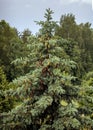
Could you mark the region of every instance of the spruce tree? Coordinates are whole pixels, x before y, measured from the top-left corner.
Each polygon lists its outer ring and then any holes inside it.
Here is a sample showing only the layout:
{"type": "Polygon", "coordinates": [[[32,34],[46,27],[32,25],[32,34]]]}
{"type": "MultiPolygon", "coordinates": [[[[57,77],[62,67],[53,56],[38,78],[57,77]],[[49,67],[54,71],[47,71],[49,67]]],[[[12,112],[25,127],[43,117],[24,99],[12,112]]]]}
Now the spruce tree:
{"type": "Polygon", "coordinates": [[[63,39],[59,39],[55,37],[53,32],[56,25],[56,23],[52,21],[52,16],[51,16],[53,12],[49,9],[47,9],[45,15],[46,20],[44,21],[36,22],[42,27],[40,31],[40,35],[33,41],[31,37],[29,39],[29,43],[31,44],[27,44],[28,49],[32,51],[31,52],[30,54],[22,58],[15,60],[16,64],[27,64],[30,68],[30,72],[25,75],[18,78],[13,81],[18,87],[14,90],[10,90],[4,91],[5,95],[10,96],[15,96],[21,102],[16,107],[9,112],[7,113],[1,113],[0,116],[1,120],[0,127],[2,129],[8,130],[15,129],[20,129],[43,130],[78,130],[83,127],[83,122],[82,124],[81,117],[82,113],[80,113],[79,108],[79,101],[78,101],[80,97],[79,90],[79,86],[75,85],[75,83],[76,77],[74,77],[72,71],[76,68],[76,64],[75,62],[70,60],[69,57],[62,47],[62,44],[67,41],[63,39]]]}

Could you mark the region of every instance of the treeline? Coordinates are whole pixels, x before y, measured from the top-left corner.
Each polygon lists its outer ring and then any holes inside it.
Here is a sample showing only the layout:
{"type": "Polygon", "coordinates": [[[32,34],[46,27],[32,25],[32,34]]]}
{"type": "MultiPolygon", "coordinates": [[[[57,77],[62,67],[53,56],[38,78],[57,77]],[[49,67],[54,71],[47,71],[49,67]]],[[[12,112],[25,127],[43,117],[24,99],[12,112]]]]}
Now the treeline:
{"type": "MultiPolygon", "coordinates": [[[[81,78],[84,72],[84,74],[87,72],[92,70],[93,68],[92,61],[93,63],[93,28],[91,28],[91,24],[89,22],[85,23],[81,23],[80,25],[77,24],[75,20],[75,16],[72,14],[68,14],[66,15],[62,15],[60,19],[60,24],[56,24],[56,26],[54,32],[53,32],[56,37],[57,35],[57,37],[69,40],[72,40],[78,43],[77,44],[76,52],[78,56],[76,57],[81,58],[76,61],[77,63],[78,61],[80,65],[80,69],[81,67],[82,71],[80,71],[81,78]]],[[[28,44],[28,40],[27,40],[29,36],[36,38],[40,37],[39,35],[40,32],[34,36],[33,35],[29,29],[25,29],[22,33],[18,32],[16,28],[12,28],[6,21],[2,20],[1,19],[0,26],[0,66],[3,66],[4,71],[7,76],[7,79],[10,81],[17,77],[18,72],[15,72],[15,67],[12,63],[12,61],[19,57],[21,57],[27,53],[26,46],[28,44]]],[[[69,50],[73,48],[74,47],[70,47],[74,45],[68,45],[65,48],[68,55],[71,55],[72,52],[69,50]]],[[[75,60],[74,58],[73,60],[75,60]]],[[[75,59],[75,56],[74,57],[75,59]]]]}
{"type": "Polygon", "coordinates": [[[0,130],[15,130],[17,129],[22,130],[32,129],[31,130],[68,130],[66,129],[73,130],[71,129],[80,130],[93,130],[93,30],[89,22],[85,23],[77,24],[75,20],[75,16],[72,14],[62,15],[60,19],[59,24],[52,20],[53,11],[47,8],[44,17],[45,21],[36,22],[36,24],[40,24],[41,28],[37,34],[33,35],[29,29],[26,29],[20,34],[17,29],[10,26],[5,20],[0,20],[0,122],[0,130]]]}

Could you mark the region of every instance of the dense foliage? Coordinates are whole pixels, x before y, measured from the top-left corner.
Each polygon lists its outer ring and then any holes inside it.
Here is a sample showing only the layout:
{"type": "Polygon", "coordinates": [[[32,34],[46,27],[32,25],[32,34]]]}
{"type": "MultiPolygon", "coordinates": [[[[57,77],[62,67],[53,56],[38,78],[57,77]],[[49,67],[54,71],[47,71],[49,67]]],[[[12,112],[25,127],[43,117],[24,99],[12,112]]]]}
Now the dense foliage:
{"type": "Polygon", "coordinates": [[[4,91],[10,89],[8,88],[13,88],[12,84],[9,84],[9,83],[6,78],[6,75],[4,74],[3,67],[0,67],[0,113],[5,112],[7,112],[13,108],[14,102],[13,98],[5,96],[6,95],[2,92],[4,91]]]}
{"type": "Polygon", "coordinates": [[[93,46],[93,32],[91,28],[89,23],[77,25],[75,21],[75,17],[71,14],[65,15],[61,17],[59,26],[54,20],[53,22],[52,17],[53,11],[47,8],[44,17],[46,21],[35,22],[41,26],[41,28],[36,36],[32,35],[29,29],[24,30],[20,36],[16,29],[10,27],[5,21],[1,21],[0,23],[3,30],[1,31],[2,37],[0,37],[1,44],[0,45],[0,50],[2,51],[0,59],[0,65],[4,65],[4,69],[0,67],[0,120],[0,129],[3,130],[37,130],[92,130],[93,128],[93,72],[90,72],[93,68],[92,62],[93,60],[92,50],[93,46]],[[7,28],[10,33],[8,38],[7,28]]]}

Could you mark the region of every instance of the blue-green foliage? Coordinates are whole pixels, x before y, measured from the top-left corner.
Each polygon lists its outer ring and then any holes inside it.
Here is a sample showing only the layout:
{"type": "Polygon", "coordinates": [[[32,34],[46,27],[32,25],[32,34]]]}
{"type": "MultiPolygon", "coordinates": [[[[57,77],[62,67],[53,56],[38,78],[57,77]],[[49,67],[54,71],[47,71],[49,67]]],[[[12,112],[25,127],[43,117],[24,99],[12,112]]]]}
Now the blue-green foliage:
{"type": "MultiPolygon", "coordinates": [[[[71,42],[71,40],[66,40],[61,38],[55,37],[53,33],[52,32],[55,27],[51,17],[52,12],[49,8],[46,12],[45,16],[46,20],[45,22],[39,22],[39,24],[42,25],[40,32],[42,34],[35,38],[34,39],[31,35],[28,39],[28,42],[27,47],[29,51],[29,54],[25,55],[26,56],[15,60],[13,63],[17,65],[20,65],[20,67],[26,65],[27,68],[29,68],[29,72],[24,75],[19,77],[12,81],[17,86],[17,88],[5,91],[4,90],[4,94],[8,96],[17,97],[20,102],[20,103],[14,106],[16,107],[9,112],[7,113],[1,113],[0,116],[1,117],[0,128],[5,130],[9,129],[17,129],[17,127],[22,127],[19,129],[23,129],[29,125],[30,125],[32,130],[63,130],[67,129],[71,130],[73,129],[78,130],[82,128],[85,128],[88,124],[91,129],[93,125],[92,118],[87,116],[86,115],[85,111],[83,111],[83,107],[81,107],[81,103],[80,100],[83,99],[81,92],[80,86],[76,85],[75,81],[76,83],[77,78],[75,77],[73,72],[75,72],[77,68],[77,63],[70,59],[72,55],[74,57],[75,52],[73,51],[75,43],[71,42]],[[68,53],[67,51],[67,45],[69,45],[70,49],[68,53]],[[73,52],[71,56],[69,55],[70,51],[73,52]],[[46,21],[48,26],[46,27],[46,21]]],[[[82,105],[85,107],[85,104],[82,105]]],[[[92,111],[89,113],[92,114],[92,111]]]]}

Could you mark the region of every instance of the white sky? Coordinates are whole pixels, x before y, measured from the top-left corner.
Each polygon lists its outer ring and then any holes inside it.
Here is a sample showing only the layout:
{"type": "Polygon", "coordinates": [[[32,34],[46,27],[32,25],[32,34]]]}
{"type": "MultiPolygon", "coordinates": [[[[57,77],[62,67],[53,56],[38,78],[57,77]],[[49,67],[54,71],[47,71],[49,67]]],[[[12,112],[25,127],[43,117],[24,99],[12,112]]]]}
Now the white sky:
{"type": "Polygon", "coordinates": [[[55,21],[59,21],[62,14],[63,15],[69,13],[70,13],[74,14],[76,18],[76,22],[78,23],[82,23],[88,22],[92,23],[92,28],[93,26],[93,9],[92,11],[93,0],[0,0],[0,20],[3,19],[5,19],[10,25],[14,27],[15,26],[19,31],[23,31],[24,29],[28,28],[33,32],[31,33],[36,33],[38,30],[39,26],[35,25],[37,24],[33,22],[35,21],[39,21],[44,19],[43,18],[45,11],[46,8],[51,8],[54,12],[53,17],[55,21]]]}

